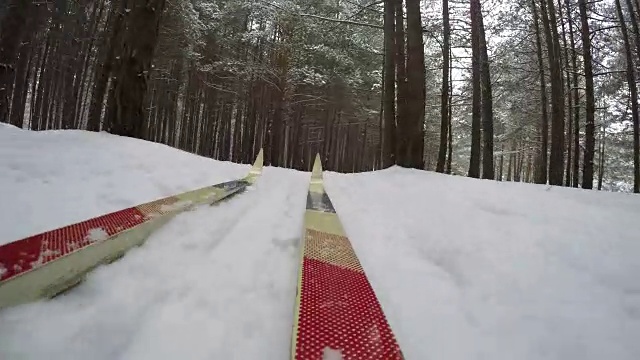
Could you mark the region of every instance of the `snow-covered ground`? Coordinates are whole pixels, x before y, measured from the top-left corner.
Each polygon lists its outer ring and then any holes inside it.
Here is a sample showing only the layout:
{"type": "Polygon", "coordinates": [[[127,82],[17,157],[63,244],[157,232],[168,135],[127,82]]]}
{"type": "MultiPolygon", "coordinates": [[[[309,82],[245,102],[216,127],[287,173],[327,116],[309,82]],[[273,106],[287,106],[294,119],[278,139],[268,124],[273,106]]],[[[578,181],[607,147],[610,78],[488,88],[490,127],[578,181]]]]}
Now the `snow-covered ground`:
{"type": "Polygon", "coordinates": [[[250,167],[203,158],[159,144],[106,134],[81,131],[57,131],[35,132],[23,131],[0,122],[0,192],[2,200],[0,204],[0,244],[118,210],[145,202],[244,176],[250,167]]]}
{"type": "MultiPolygon", "coordinates": [[[[604,193],[522,184],[509,184],[447,176],[419,171],[394,168],[378,172],[354,175],[325,173],[326,187],[408,360],[527,359],[640,359],[640,198],[633,195],[604,193]]],[[[289,353],[299,247],[309,174],[268,167],[253,188],[230,201],[181,214],[122,259],[94,271],[82,285],[58,298],[0,311],[0,359],[288,359],[289,353]]],[[[0,244],[159,197],[243,176],[250,167],[205,159],[157,144],[108,135],[74,131],[31,133],[0,124],[0,244]]]]}

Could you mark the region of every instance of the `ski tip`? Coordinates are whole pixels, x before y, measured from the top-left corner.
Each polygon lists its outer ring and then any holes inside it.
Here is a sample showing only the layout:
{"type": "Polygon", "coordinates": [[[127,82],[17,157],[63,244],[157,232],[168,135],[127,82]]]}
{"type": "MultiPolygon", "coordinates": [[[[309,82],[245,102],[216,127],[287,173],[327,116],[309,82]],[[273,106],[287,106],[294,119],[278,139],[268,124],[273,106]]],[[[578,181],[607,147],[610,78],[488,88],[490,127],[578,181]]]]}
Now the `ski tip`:
{"type": "Polygon", "coordinates": [[[259,175],[260,176],[262,172],[264,159],[263,156],[263,149],[261,148],[251,169],[246,179],[248,181],[251,183],[255,182],[255,181],[259,175]]]}
{"type": "Polygon", "coordinates": [[[263,167],[263,163],[264,159],[263,154],[263,149],[261,148],[259,152],[253,165],[252,171],[253,170],[261,170],[263,167]]]}
{"type": "Polygon", "coordinates": [[[321,160],[319,154],[317,154],[314,163],[312,173],[312,180],[321,180],[322,178],[322,172],[323,172],[321,160]]]}

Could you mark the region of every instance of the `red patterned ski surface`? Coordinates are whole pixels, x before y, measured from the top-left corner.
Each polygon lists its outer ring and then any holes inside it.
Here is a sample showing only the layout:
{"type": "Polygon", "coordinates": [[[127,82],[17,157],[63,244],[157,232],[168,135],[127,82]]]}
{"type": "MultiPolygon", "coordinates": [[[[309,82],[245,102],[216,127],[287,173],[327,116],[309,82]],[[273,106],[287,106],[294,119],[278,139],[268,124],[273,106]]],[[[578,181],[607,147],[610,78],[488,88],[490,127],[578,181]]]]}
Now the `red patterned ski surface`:
{"type": "Polygon", "coordinates": [[[295,360],[318,360],[339,358],[345,360],[403,360],[402,353],[381,306],[347,237],[331,202],[324,190],[322,182],[320,161],[317,157],[312,177],[305,216],[305,230],[299,280],[291,358],[295,360]]]}
{"type": "Polygon", "coordinates": [[[103,240],[118,233],[134,227],[148,220],[147,216],[134,207],[115,212],[61,228],[39,234],[14,242],[0,246],[0,281],[4,281],[55,260],[72,252],[77,251],[97,241],[103,240]]]}

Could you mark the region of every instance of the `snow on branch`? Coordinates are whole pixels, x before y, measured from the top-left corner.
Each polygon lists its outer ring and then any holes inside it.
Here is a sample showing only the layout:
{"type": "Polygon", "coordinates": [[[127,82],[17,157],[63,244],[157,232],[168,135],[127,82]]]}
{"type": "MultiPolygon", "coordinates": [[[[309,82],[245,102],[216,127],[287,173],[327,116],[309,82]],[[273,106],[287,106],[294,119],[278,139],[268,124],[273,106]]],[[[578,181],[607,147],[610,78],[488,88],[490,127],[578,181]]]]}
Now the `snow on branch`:
{"type": "Polygon", "coordinates": [[[359,26],[374,28],[379,29],[384,29],[381,25],[359,22],[350,20],[342,19],[338,19],[330,18],[312,14],[300,13],[295,12],[291,10],[286,9],[276,4],[274,4],[268,1],[260,1],[265,4],[301,17],[309,17],[321,20],[359,26]]]}

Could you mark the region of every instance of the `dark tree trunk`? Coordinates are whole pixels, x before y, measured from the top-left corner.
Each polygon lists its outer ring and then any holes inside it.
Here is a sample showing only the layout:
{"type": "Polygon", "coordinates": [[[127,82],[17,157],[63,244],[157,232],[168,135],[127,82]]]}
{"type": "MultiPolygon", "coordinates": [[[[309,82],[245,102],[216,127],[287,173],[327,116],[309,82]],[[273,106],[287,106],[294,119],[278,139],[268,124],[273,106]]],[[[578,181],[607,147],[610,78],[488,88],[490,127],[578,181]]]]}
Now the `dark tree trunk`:
{"type": "MultiPolygon", "coordinates": [[[[573,77],[573,103],[574,107],[573,116],[573,144],[574,152],[572,168],[572,186],[576,188],[579,186],[579,172],[580,146],[580,98],[578,76],[577,53],[575,46],[575,41],[573,27],[573,19],[570,12],[568,18],[569,24],[570,44],[572,52],[571,61],[572,61],[573,77]]],[[[569,0],[565,0],[566,9],[570,9],[570,5],[569,0]]]]}
{"type": "MultiPolygon", "coordinates": [[[[446,173],[448,174],[452,174],[452,166],[453,140],[452,129],[453,131],[452,124],[452,106],[453,90],[453,86],[449,86],[449,92],[448,115],[448,151],[446,173]]],[[[449,68],[453,67],[452,66],[452,62],[451,51],[449,54],[449,68]]],[[[449,82],[451,85],[453,78],[452,73],[453,72],[449,71],[449,82]]]]}
{"type": "MultiPolygon", "coordinates": [[[[81,74],[78,68],[81,63],[77,62],[81,59],[77,56],[72,56],[64,65],[64,81],[63,97],[62,129],[72,129],[77,116],[76,109],[77,98],[79,97],[79,81],[81,74]]],[[[77,54],[81,52],[81,45],[78,39],[81,35],[77,33],[79,26],[78,21],[67,21],[65,25],[75,30],[65,35],[65,42],[67,49],[66,54],[77,54]]]]}
{"type": "Polygon", "coordinates": [[[144,137],[144,129],[143,122],[145,118],[144,100],[147,91],[149,75],[159,32],[159,24],[166,0],[136,0],[130,7],[131,11],[127,16],[127,29],[122,46],[121,58],[115,71],[116,76],[114,81],[115,91],[115,112],[109,120],[110,128],[114,134],[139,138],[144,137]]]}
{"type": "MultiPolygon", "coordinates": [[[[636,115],[634,119],[633,129],[634,149],[634,192],[636,193],[640,192],[640,124],[636,115]]],[[[640,58],[640,31],[637,17],[631,0],[626,0],[628,10],[630,15],[636,50],[636,55],[640,58]]],[[[637,112],[637,106],[633,108],[637,112]]]]}
{"type": "Polygon", "coordinates": [[[395,45],[394,40],[395,18],[395,0],[384,0],[384,54],[383,96],[384,130],[383,151],[383,166],[388,167],[396,164],[396,144],[395,105],[395,45]]]}
{"type": "Polygon", "coordinates": [[[604,127],[601,127],[600,142],[598,147],[599,153],[599,162],[598,160],[599,165],[598,184],[597,186],[598,190],[602,190],[603,180],[604,176],[605,156],[606,131],[604,127]]]}
{"type": "MultiPolygon", "coordinates": [[[[640,57],[640,31],[638,22],[638,18],[636,15],[632,1],[633,0],[626,0],[626,4],[629,12],[635,43],[636,52],[636,56],[640,57]]],[[[640,11],[640,1],[636,5],[639,6],[640,11]]]]}
{"type": "Polygon", "coordinates": [[[441,173],[445,171],[445,165],[446,161],[448,133],[450,128],[449,119],[449,92],[450,94],[449,88],[450,45],[450,30],[449,7],[448,0],[442,0],[443,12],[443,35],[444,39],[443,46],[443,60],[441,100],[441,116],[440,139],[440,143],[436,171],[441,173]]]}
{"type": "Polygon", "coordinates": [[[639,149],[638,127],[640,123],[638,111],[638,95],[632,51],[628,33],[626,21],[625,21],[621,5],[619,0],[615,0],[616,8],[620,24],[620,28],[622,35],[625,48],[626,62],[626,70],[627,80],[630,92],[631,107],[634,131],[634,193],[640,193],[640,176],[639,149]]]}
{"type": "Polygon", "coordinates": [[[509,159],[509,163],[507,173],[507,181],[513,181],[513,175],[512,177],[515,168],[514,163],[516,159],[516,155],[515,140],[511,140],[510,149],[509,159]]]}
{"type": "Polygon", "coordinates": [[[0,21],[0,122],[9,122],[9,107],[11,103],[11,97],[13,89],[14,78],[16,73],[16,64],[20,46],[23,36],[27,30],[26,27],[29,12],[32,6],[32,1],[22,0],[8,0],[7,8],[4,11],[4,16],[0,21]]]}
{"type": "Polygon", "coordinates": [[[557,25],[555,8],[553,0],[541,0],[541,5],[542,21],[544,26],[548,52],[551,78],[552,109],[551,124],[551,148],[549,168],[549,183],[552,185],[563,185],[564,166],[564,134],[565,130],[564,121],[564,91],[562,75],[561,54],[557,25]]]}
{"type": "Polygon", "coordinates": [[[30,74],[32,54],[32,48],[31,44],[23,44],[19,53],[18,61],[12,100],[10,120],[10,123],[15,126],[21,128],[23,127],[26,99],[30,74]]]}
{"type": "Polygon", "coordinates": [[[543,54],[539,23],[539,19],[535,0],[532,0],[532,9],[534,17],[534,22],[536,37],[537,56],[540,82],[541,110],[541,120],[539,132],[540,134],[540,146],[535,175],[535,182],[538,184],[546,184],[548,179],[548,124],[547,101],[546,80],[544,70],[543,54]]]}
{"type": "MultiPolygon", "coordinates": [[[[92,131],[99,131],[101,122],[105,99],[105,94],[113,92],[108,89],[109,79],[116,64],[116,57],[120,56],[119,50],[124,31],[125,18],[124,0],[116,0],[112,5],[111,11],[106,22],[106,30],[103,35],[102,45],[97,55],[98,63],[95,68],[93,93],[89,110],[87,130],[92,131]]],[[[113,100],[108,99],[108,103],[113,100]]]]}
{"type": "MultiPolygon", "coordinates": [[[[94,9],[90,23],[93,25],[85,31],[85,36],[91,37],[90,38],[87,44],[83,46],[83,51],[84,57],[82,61],[83,66],[78,79],[79,85],[78,91],[80,95],[76,100],[76,117],[74,120],[74,127],[80,127],[81,121],[84,123],[85,111],[91,91],[87,90],[87,85],[91,84],[91,80],[93,73],[89,71],[91,63],[96,66],[95,62],[100,59],[99,58],[93,61],[93,51],[99,31],[98,30],[103,17],[103,15],[105,8],[105,1],[101,0],[99,4],[94,3],[94,9]]],[[[88,126],[88,119],[87,121],[87,128],[88,126]]]]}
{"type": "MultiPolygon", "coordinates": [[[[43,68],[43,64],[47,48],[45,44],[39,52],[39,55],[35,54],[34,55],[33,73],[31,81],[30,88],[31,94],[29,102],[29,121],[28,128],[31,130],[36,130],[37,126],[37,121],[34,121],[34,114],[35,104],[37,97],[38,82],[37,79],[43,68]]],[[[35,48],[33,52],[36,52],[35,48]]],[[[26,114],[26,108],[25,111],[26,114]]]]}
{"type": "MultiPolygon", "coordinates": [[[[565,169],[565,181],[564,185],[567,187],[571,187],[572,153],[572,148],[573,142],[571,141],[572,137],[573,127],[572,119],[573,107],[571,93],[572,86],[571,77],[571,69],[569,63],[569,57],[565,22],[563,22],[562,4],[561,0],[557,0],[558,12],[558,16],[562,24],[561,28],[562,32],[563,50],[563,56],[566,80],[566,92],[567,112],[565,120],[567,127],[566,138],[567,160],[565,169]]],[[[569,8],[567,5],[567,17],[571,16],[569,8]]],[[[573,72],[577,71],[574,67],[573,72]]]]}
{"type": "Polygon", "coordinates": [[[586,89],[585,88],[586,104],[585,148],[584,153],[582,188],[586,189],[593,189],[593,167],[595,144],[595,108],[594,89],[590,32],[588,20],[587,5],[586,0],[578,0],[578,4],[580,11],[581,25],[581,31],[583,46],[583,53],[586,89]]]}
{"type": "MultiPolygon", "coordinates": [[[[51,43],[50,49],[52,56],[46,65],[44,77],[42,81],[44,85],[42,97],[41,110],[41,123],[40,130],[46,130],[50,129],[51,123],[51,109],[54,99],[51,95],[54,84],[56,68],[58,67],[59,51],[58,42],[53,39],[57,36],[52,32],[50,32],[48,41],[51,43]]],[[[54,29],[57,26],[53,25],[54,29]]]]}
{"type": "Polygon", "coordinates": [[[471,151],[469,171],[468,176],[474,178],[480,178],[481,139],[481,125],[482,115],[481,92],[481,67],[480,44],[480,26],[479,17],[481,14],[480,4],[479,0],[472,0],[470,4],[471,24],[472,60],[472,118],[471,151]]]}
{"type": "Polygon", "coordinates": [[[395,34],[396,68],[397,97],[396,128],[396,149],[395,151],[397,163],[405,165],[407,149],[409,143],[409,139],[407,135],[411,130],[407,73],[406,63],[405,44],[403,0],[396,0],[395,5],[395,34]]]}
{"type": "MultiPolygon", "coordinates": [[[[494,156],[494,143],[493,108],[492,87],[491,83],[490,68],[483,18],[481,10],[478,14],[479,30],[479,46],[481,66],[481,82],[482,104],[482,133],[483,137],[482,158],[482,179],[495,179],[494,156]]],[[[481,5],[478,3],[478,9],[481,9],[481,5]]],[[[473,0],[478,2],[481,0],[473,0]]]]}
{"type": "Polygon", "coordinates": [[[38,81],[34,81],[34,91],[32,95],[32,99],[31,115],[30,119],[31,123],[31,130],[42,130],[43,126],[41,112],[42,103],[44,92],[47,65],[49,61],[51,48],[49,39],[47,39],[41,55],[39,70],[37,75],[38,77],[38,81]]]}
{"type": "Polygon", "coordinates": [[[515,162],[514,173],[514,177],[513,181],[516,182],[521,182],[522,169],[523,159],[523,154],[520,148],[520,144],[516,143],[515,147],[516,151],[515,162]]]}
{"type": "Polygon", "coordinates": [[[411,125],[410,132],[407,136],[408,140],[408,145],[404,165],[411,168],[424,169],[424,119],[426,95],[424,55],[423,34],[420,7],[420,0],[406,0],[407,12],[407,53],[408,97],[409,121],[411,125]]]}
{"type": "Polygon", "coordinates": [[[498,181],[503,181],[504,165],[504,143],[501,143],[501,151],[499,165],[499,172],[498,181]]]}
{"type": "MultiPolygon", "coordinates": [[[[243,121],[243,112],[244,108],[242,104],[243,99],[239,99],[236,103],[236,111],[234,123],[233,139],[233,143],[232,154],[233,154],[232,161],[236,162],[240,162],[240,157],[242,144],[241,145],[242,140],[241,131],[244,126],[243,121]]],[[[238,86],[238,93],[241,94],[241,90],[238,86]]],[[[286,164],[283,166],[287,166],[286,164]]]]}

